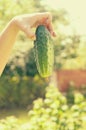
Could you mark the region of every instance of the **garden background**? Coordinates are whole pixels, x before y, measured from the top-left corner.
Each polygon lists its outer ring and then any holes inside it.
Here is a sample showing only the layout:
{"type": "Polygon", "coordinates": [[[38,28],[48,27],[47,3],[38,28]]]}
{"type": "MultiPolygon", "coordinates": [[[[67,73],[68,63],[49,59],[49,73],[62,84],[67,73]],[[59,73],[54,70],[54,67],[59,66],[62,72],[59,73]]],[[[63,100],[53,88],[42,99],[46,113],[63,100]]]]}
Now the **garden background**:
{"type": "MultiPolygon", "coordinates": [[[[86,128],[86,85],[82,84],[78,89],[72,80],[71,82],[70,80],[68,88],[65,92],[60,92],[59,87],[55,82],[55,75],[48,79],[40,77],[37,71],[34,59],[34,49],[33,41],[29,40],[23,32],[19,32],[16,42],[14,46],[8,62],[0,79],[0,130],[85,130],[86,128]]],[[[80,70],[85,71],[86,69],[86,32],[81,29],[85,28],[82,22],[80,23],[76,22],[78,26],[74,25],[74,19],[72,19],[70,13],[66,9],[65,4],[66,6],[69,0],[63,0],[64,6],[60,7],[62,3],[58,0],[53,1],[53,3],[49,0],[29,0],[31,1],[26,0],[20,1],[22,0],[0,0],[0,33],[6,25],[14,16],[22,14],[38,12],[43,12],[50,11],[53,17],[53,25],[57,35],[56,39],[53,39],[54,43],[55,61],[54,66],[54,73],[58,76],[58,71],[63,70],[80,70]],[[77,27],[80,27],[77,31],[77,27]]],[[[76,1],[74,6],[74,1],[69,2],[70,11],[72,5],[72,12],[78,12],[78,20],[82,14],[79,11],[81,4],[76,1]]],[[[59,82],[57,77],[56,79],[57,83],[59,82]]],[[[84,22],[86,20],[83,16],[84,22]]],[[[85,9],[83,7],[80,9],[85,9]]]]}

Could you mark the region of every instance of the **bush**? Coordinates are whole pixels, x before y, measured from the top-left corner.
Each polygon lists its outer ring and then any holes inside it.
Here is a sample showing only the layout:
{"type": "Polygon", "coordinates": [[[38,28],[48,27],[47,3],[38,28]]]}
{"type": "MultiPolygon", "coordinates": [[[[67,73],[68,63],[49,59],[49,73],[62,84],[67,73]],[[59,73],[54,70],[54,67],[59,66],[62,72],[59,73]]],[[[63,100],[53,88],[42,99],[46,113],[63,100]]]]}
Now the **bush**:
{"type": "Polygon", "coordinates": [[[9,116],[11,117],[8,117],[5,119],[0,120],[0,130],[18,130],[19,126],[18,121],[18,119],[13,116],[9,116]]]}
{"type": "Polygon", "coordinates": [[[31,49],[25,52],[20,51],[20,53],[18,50],[18,54],[14,54],[16,55],[12,58],[11,59],[7,65],[6,66],[4,70],[3,76],[4,75],[9,75],[10,73],[10,76],[17,76],[15,75],[20,76],[24,76],[24,75],[28,76],[33,77],[38,74],[38,73],[35,61],[34,52],[34,48],[31,48],[31,49]]]}
{"type": "Polygon", "coordinates": [[[81,103],[81,99],[83,102],[83,98],[86,98],[86,85],[82,85],[78,87],[76,87],[75,83],[71,81],[69,84],[69,86],[66,93],[65,93],[67,100],[67,102],[70,106],[74,104],[75,103],[75,99],[78,101],[78,99],[81,103]],[[75,97],[76,97],[77,98],[75,98],[75,97]]]}
{"type": "Polygon", "coordinates": [[[21,76],[23,77],[17,76],[11,76],[13,77],[7,76],[2,76],[0,79],[0,108],[6,108],[21,107],[26,107],[32,104],[33,100],[39,97],[42,97],[43,99],[44,96],[46,84],[46,82],[37,75],[36,74],[34,78],[26,76],[21,76]]]}
{"type": "Polygon", "coordinates": [[[67,99],[57,90],[58,89],[52,86],[49,86],[47,89],[46,97],[43,101],[41,98],[35,101],[34,102],[34,106],[32,110],[28,113],[29,115],[30,120],[29,123],[30,123],[29,130],[61,130],[82,130],[83,128],[84,119],[86,112],[86,103],[84,98],[83,95],[79,94],[75,94],[74,99],[74,104],[70,107],[69,103],[68,105],[67,103],[67,99]],[[78,95],[78,99],[77,97],[78,95]]]}
{"type": "Polygon", "coordinates": [[[7,117],[5,121],[4,119],[4,124],[1,120],[0,125],[0,129],[2,125],[3,129],[0,130],[5,130],[4,128],[8,128],[6,130],[11,130],[15,128],[15,129],[20,130],[84,130],[84,125],[86,122],[85,113],[86,115],[86,103],[84,98],[83,95],[82,95],[78,93],[78,94],[74,96],[74,103],[71,107],[67,104],[67,100],[66,97],[61,94],[56,88],[52,86],[48,86],[46,92],[44,101],[42,98],[39,98],[33,102],[34,106],[33,105],[33,109],[28,112],[28,122],[24,124],[19,124],[16,118],[13,118],[12,122],[11,119],[13,117],[8,118],[7,117]]]}

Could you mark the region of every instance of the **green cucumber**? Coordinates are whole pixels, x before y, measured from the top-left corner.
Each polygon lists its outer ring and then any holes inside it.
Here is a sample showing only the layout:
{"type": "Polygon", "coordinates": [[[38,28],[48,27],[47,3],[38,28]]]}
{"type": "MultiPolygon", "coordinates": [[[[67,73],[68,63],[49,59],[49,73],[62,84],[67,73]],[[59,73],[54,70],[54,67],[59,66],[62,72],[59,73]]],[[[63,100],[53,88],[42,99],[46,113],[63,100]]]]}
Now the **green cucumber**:
{"type": "Polygon", "coordinates": [[[54,52],[53,41],[51,37],[50,33],[47,28],[43,25],[39,25],[36,30],[36,40],[34,42],[34,50],[35,58],[37,69],[39,73],[41,76],[42,77],[48,77],[52,75],[54,62],[54,52]]]}

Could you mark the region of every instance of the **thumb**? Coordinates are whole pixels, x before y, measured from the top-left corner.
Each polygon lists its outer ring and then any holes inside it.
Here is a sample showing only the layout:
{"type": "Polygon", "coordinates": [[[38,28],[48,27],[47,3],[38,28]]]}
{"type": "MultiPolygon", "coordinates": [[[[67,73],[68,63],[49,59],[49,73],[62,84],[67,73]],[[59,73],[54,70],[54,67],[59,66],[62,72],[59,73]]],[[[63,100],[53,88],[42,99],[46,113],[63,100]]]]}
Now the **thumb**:
{"type": "Polygon", "coordinates": [[[26,30],[26,33],[29,38],[33,40],[37,39],[36,38],[34,31],[33,33],[32,30],[30,28],[26,30]]]}

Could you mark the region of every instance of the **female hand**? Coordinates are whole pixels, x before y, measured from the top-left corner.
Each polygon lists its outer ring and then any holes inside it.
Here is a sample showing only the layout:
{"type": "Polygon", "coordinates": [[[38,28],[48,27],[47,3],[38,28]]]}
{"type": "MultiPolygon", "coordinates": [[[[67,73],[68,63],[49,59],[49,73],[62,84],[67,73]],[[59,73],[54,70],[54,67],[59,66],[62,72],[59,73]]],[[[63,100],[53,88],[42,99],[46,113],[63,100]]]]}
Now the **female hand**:
{"type": "Polygon", "coordinates": [[[35,27],[35,28],[39,25],[45,25],[53,37],[54,35],[55,37],[55,33],[52,25],[52,17],[50,13],[48,12],[44,12],[46,13],[40,13],[28,14],[16,16],[10,21],[9,22],[6,27],[5,27],[0,35],[0,76],[1,74],[2,73],[5,66],[7,62],[13,46],[15,42],[16,38],[17,35],[20,30],[26,33],[26,35],[30,38],[34,40],[36,39],[35,33],[33,31],[32,33],[32,28],[35,27]]]}
{"type": "Polygon", "coordinates": [[[52,21],[52,16],[49,12],[45,12],[43,13],[39,13],[27,14],[21,15],[14,17],[13,21],[18,29],[26,33],[27,36],[32,39],[35,39],[35,34],[36,33],[32,32],[32,28],[35,27],[35,28],[39,25],[45,25],[51,34],[52,36],[56,36],[56,35],[53,28],[52,21]]]}

